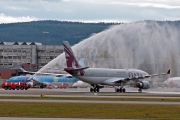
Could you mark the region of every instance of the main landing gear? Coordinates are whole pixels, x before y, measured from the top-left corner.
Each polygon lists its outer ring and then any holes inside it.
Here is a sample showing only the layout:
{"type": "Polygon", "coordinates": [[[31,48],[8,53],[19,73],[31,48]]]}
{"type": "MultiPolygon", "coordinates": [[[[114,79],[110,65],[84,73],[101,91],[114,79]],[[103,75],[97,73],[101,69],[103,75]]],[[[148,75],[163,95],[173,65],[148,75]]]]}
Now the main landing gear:
{"type": "Polygon", "coordinates": [[[90,88],[90,92],[99,92],[99,88],[90,88]]]}
{"type": "Polygon", "coordinates": [[[101,87],[102,88],[104,87],[102,86],[96,85],[92,85],[91,89],[90,87],[90,92],[99,92],[101,87]]]}
{"type": "Polygon", "coordinates": [[[126,90],[125,88],[124,88],[115,88],[115,92],[124,92],[125,94],[126,90]]]}

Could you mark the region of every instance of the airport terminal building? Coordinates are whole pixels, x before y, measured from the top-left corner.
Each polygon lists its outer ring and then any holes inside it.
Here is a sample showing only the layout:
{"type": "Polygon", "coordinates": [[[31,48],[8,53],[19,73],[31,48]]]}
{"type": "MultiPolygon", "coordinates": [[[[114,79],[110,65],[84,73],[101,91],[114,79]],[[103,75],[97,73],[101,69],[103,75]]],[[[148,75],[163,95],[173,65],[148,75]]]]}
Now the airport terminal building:
{"type": "MultiPolygon", "coordinates": [[[[63,46],[47,45],[42,45],[42,43],[34,42],[0,42],[0,68],[2,69],[17,66],[21,65],[21,66],[25,68],[29,67],[25,64],[29,64],[30,69],[39,69],[45,65],[50,61],[59,55],[63,52],[63,46]],[[31,68],[32,66],[33,64],[33,68],[31,68]]],[[[0,73],[1,75],[1,70],[0,73]]]]}

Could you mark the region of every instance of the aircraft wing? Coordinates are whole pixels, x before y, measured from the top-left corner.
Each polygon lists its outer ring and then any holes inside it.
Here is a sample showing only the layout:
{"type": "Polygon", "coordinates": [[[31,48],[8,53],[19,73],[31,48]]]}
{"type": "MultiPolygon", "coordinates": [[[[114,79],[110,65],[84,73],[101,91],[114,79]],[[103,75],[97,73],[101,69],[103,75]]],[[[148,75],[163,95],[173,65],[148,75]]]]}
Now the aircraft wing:
{"type": "MultiPolygon", "coordinates": [[[[38,72],[34,73],[37,74],[48,75],[52,75],[60,77],[63,76],[68,75],[66,74],[61,74],[49,73],[38,72]]],[[[71,76],[70,73],[69,75],[71,76]]]]}
{"type": "Polygon", "coordinates": [[[166,75],[170,74],[170,68],[167,73],[156,74],[152,74],[151,77],[162,75],[166,75]]]}
{"type": "Polygon", "coordinates": [[[103,84],[110,85],[117,85],[117,83],[126,82],[128,82],[132,80],[133,81],[138,80],[139,82],[139,79],[143,79],[151,77],[150,75],[145,75],[147,76],[139,76],[127,78],[111,78],[103,82],[103,84]]]}
{"type": "Polygon", "coordinates": [[[36,72],[27,71],[22,68],[20,68],[24,73],[37,74],[50,75],[52,75],[60,77],[65,75],[69,76],[73,76],[69,74],[68,75],[66,74],[60,74],[50,73],[36,72]]]}
{"type": "Polygon", "coordinates": [[[107,85],[113,85],[111,86],[118,84],[116,83],[121,83],[123,81],[124,83],[125,79],[126,78],[111,78],[106,80],[102,83],[104,84],[107,85]]]}
{"type": "Polygon", "coordinates": [[[147,75],[143,76],[138,76],[126,78],[124,78],[125,81],[134,80],[144,79],[147,78],[151,77],[151,75],[147,75]]]}
{"type": "Polygon", "coordinates": [[[42,84],[44,88],[45,87],[51,83],[45,82],[43,82],[43,83],[39,81],[39,80],[35,78],[36,79],[32,78],[33,84],[33,85],[37,86],[36,85],[42,86],[42,84]]]}
{"type": "Polygon", "coordinates": [[[117,85],[118,82],[120,84],[122,82],[128,82],[132,80],[133,81],[137,81],[135,80],[140,81],[138,80],[148,78],[154,76],[165,75],[170,74],[170,70],[169,69],[167,73],[155,74],[142,76],[138,76],[126,78],[111,78],[104,81],[103,84],[110,85],[117,85]]]}
{"type": "Polygon", "coordinates": [[[34,79],[32,78],[33,84],[36,84],[34,85],[38,84],[42,84],[42,83],[38,81],[40,80],[34,79]]]}

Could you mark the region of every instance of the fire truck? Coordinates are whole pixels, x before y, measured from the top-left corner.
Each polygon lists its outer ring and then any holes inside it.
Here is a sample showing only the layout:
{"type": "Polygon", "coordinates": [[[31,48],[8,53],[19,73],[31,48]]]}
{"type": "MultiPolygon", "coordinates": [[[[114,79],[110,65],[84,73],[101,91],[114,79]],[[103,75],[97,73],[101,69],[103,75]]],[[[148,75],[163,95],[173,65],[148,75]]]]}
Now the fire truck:
{"type": "Polygon", "coordinates": [[[12,90],[10,89],[15,90],[15,89],[17,90],[21,89],[19,90],[24,90],[25,89],[26,90],[30,88],[30,87],[27,83],[22,81],[16,82],[12,82],[4,81],[2,84],[2,88],[6,90],[12,90]]]}

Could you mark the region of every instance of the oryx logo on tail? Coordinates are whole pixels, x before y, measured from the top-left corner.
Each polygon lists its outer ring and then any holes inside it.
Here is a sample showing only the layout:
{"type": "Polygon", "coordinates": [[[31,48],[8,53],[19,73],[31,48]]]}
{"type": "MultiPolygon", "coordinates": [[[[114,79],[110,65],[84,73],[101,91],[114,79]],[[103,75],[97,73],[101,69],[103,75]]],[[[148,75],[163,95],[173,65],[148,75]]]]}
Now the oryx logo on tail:
{"type": "Polygon", "coordinates": [[[65,41],[63,42],[65,55],[66,59],[67,67],[77,68],[81,67],[80,66],[77,61],[72,51],[72,50],[67,41],[65,41]]]}
{"type": "Polygon", "coordinates": [[[64,68],[65,71],[71,74],[78,74],[79,73],[82,77],[85,73],[84,69],[86,69],[89,67],[82,67],[77,61],[71,48],[68,42],[69,41],[64,41],[63,43],[64,49],[66,60],[67,68],[64,68]]]}

